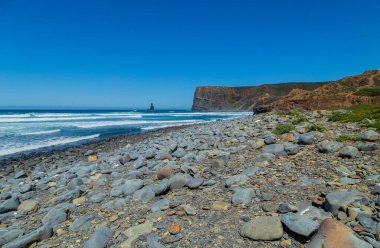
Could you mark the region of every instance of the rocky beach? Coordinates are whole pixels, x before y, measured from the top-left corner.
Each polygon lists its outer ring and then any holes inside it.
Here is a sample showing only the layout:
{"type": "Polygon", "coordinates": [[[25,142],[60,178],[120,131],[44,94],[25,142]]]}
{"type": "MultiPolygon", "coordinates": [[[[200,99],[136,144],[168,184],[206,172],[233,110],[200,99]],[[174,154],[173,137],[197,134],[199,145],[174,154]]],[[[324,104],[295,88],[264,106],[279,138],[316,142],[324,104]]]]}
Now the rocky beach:
{"type": "Polygon", "coordinates": [[[353,122],[344,123],[328,120],[335,111],[309,111],[296,114],[276,112],[264,113],[249,117],[164,129],[134,136],[114,138],[63,150],[0,161],[0,246],[5,248],[26,247],[82,247],[91,248],[114,247],[147,247],[151,248],[178,247],[305,247],[309,248],[380,247],[380,170],[379,135],[376,130],[353,122]]]}

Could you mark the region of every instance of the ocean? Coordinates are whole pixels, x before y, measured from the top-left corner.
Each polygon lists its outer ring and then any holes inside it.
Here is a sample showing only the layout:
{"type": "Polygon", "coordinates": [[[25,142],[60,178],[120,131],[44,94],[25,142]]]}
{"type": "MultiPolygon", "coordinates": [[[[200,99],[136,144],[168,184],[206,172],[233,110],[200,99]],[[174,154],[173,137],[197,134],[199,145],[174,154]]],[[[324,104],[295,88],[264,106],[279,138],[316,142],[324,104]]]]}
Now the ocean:
{"type": "Polygon", "coordinates": [[[0,111],[0,158],[15,156],[23,153],[26,154],[35,151],[47,151],[52,149],[106,139],[111,137],[137,134],[161,128],[207,122],[246,116],[252,114],[245,112],[194,112],[177,110],[171,111],[157,111],[153,112],[133,110],[134,111],[96,110],[22,110],[0,111]]]}

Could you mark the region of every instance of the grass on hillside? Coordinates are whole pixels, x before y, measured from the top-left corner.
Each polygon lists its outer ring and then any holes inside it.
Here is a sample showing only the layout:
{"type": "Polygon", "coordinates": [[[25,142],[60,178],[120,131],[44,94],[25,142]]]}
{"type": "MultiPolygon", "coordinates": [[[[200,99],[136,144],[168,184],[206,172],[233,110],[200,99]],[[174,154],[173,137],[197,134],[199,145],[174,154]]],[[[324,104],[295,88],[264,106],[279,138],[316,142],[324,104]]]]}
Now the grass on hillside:
{"type": "Polygon", "coordinates": [[[310,121],[305,117],[298,117],[298,118],[293,120],[292,123],[293,125],[297,125],[302,123],[310,121]]]}
{"type": "Polygon", "coordinates": [[[288,133],[294,129],[295,128],[291,125],[287,124],[281,124],[277,126],[273,132],[273,133],[277,135],[281,135],[287,133],[288,133]]]}
{"type": "Polygon", "coordinates": [[[355,93],[354,94],[354,95],[361,96],[366,96],[370,97],[379,96],[380,94],[380,88],[364,88],[362,89],[361,89],[355,93]]]}
{"type": "Polygon", "coordinates": [[[359,136],[342,135],[341,135],[336,137],[335,136],[335,140],[339,142],[350,141],[359,141],[361,140],[359,136]]]}
{"type": "Polygon", "coordinates": [[[335,113],[328,117],[329,121],[332,121],[344,123],[351,122],[361,122],[365,119],[369,119],[373,122],[361,123],[362,126],[377,128],[375,129],[380,130],[380,105],[371,105],[369,106],[358,106],[350,108],[349,108],[347,112],[343,112],[335,113]]]}
{"type": "Polygon", "coordinates": [[[306,128],[308,132],[313,131],[324,132],[328,129],[327,128],[321,125],[315,124],[307,127],[306,128]]]}

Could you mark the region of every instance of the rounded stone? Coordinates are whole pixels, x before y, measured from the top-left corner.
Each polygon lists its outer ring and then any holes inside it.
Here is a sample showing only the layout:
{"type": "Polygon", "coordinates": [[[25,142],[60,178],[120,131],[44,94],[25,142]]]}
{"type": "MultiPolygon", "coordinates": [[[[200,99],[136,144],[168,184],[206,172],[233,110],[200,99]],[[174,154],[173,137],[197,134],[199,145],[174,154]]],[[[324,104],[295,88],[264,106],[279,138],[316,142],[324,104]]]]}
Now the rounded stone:
{"type": "Polygon", "coordinates": [[[259,216],[248,222],[243,225],[241,229],[241,235],[250,239],[255,240],[269,241],[278,240],[282,237],[283,233],[283,228],[279,217],[273,216],[259,216]]]}

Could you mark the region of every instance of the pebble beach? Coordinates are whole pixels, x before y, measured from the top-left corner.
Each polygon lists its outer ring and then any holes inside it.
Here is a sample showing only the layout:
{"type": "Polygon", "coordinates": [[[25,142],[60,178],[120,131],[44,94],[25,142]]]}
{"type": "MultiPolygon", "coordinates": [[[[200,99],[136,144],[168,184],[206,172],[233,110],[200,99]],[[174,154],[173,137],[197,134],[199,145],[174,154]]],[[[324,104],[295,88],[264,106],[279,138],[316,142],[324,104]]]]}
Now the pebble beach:
{"type": "Polygon", "coordinates": [[[248,117],[164,129],[131,136],[118,137],[46,153],[36,153],[0,161],[0,246],[5,248],[24,247],[81,247],[92,248],[115,247],[147,247],[152,248],[189,247],[306,247],[310,248],[333,247],[380,247],[380,171],[379,134],[373,129],[363,127],[356,123],[342,123],[327,121],[331,111],[302,112],[302,121],[294,125],[294,129],[282,134],[275,134],[276,127],[294,121],[295,116],[271,112],[248,117]],[[358,137],[351,140],[336,141],[339,136],[358,137]]]}

